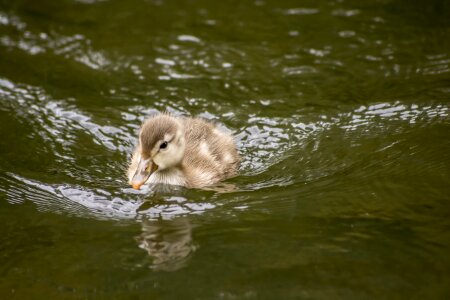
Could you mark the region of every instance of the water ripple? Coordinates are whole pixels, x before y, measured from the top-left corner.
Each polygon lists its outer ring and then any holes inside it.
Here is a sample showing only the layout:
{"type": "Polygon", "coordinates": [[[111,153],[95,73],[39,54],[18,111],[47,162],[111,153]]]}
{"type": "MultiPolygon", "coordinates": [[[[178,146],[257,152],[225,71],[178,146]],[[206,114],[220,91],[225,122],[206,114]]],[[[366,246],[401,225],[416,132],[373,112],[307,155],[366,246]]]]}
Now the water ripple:
{"type": "Polygon", "coordinates": [[[87,188],[79,185],[57,184],[49,184],[25,178],[13,173],[7,173],[6,176],[2,176],[0,180],[8,183],[8,187],[2,186],[1,190],[5,193],[9,202],[17,204],[26,201],[31,201],[36,204],[39,210],[56,212],[84,217],[93,217],[103,219],[140,219],[144,217],[148,219],[171,219],[175,217],[191,214],[201,214],[218,206],[208,202],[203,202],[199,199],[189,200],[182,195],[174,196],[175,190],[170,190],[171,195],[166,196],[157,190],[147,190],[137,193],[130,189],[113,189],[109,186],[109,191],[101,188],[87,188]]]}
{"type": "MultiPolygon", "coordinates": [[[[369,39],[365,34],[389,23],[372,14],[361,28],[349,27],[344,23],[331,34],[341,38],[333,47],[327,43],[311,43],[302,39],[308,31],[291,22],[285,28],[296,41],[270,49],[270,43],[278,43],[280,37],[264,36],[264,40],[238,47],[220,39],[206,40],[200,35],[188,31],[160,37],[150,52],[123,55],[97,49],[88,35],[63,33],[55,29],[47,32],[32,30],[28,24],[14,14],[0,12],[0,28],[8,32],[0,38],[0,44],[7,49],[19,49],[34,57],[47,53],[98,71],[110,71],[133,78],[124,86],[112,84],[102,93],[108,101],[107,113],[82,109],[82,99],[74,97],[56,97],[44,88],[17,82],[7,77],[0,79],[0,109],[29,127],[29,137],[40,137],[56,157],[64,175],[59,182],[48,183],[34,174],[9,173],[5,178],[11,188],[4,190],[12,203],[28,199],[47,209],[90,212],[94,215],[133,219],[142,214],[153,219],[200,213],[211,210],[222,204],[200,198],[166,197],[160,204],[150,190],[137,193],[127,188],[123,174],[140,124],[146,117],[159,111],[168,111],[176,115],[188,116],[195,114],[217,123],[234,134],[242,157],[241,176],[232,180],[233,188],[222,188],[221,192],[240,193],[321,181],[334,175],[350,172],[363,163],[350,159],[355,148],[381,135],[408,133],[417,128],[448,123],[449,111],[448,104],[431,101],[418,102],[402,100],[369,101],[366,105],[344,104],[340,102],[314,106],[307,99],[308,90],[321,92],[319,88],[326,80],[323,71],[357,77],[350,72],[344,56],[357,56],[364,65],[352,71],[359,75],[381,71],[385,77],[443,76],[450,71],[448,54],[439,51],[428,55],[417,65],[391,62],[401,53],[399,45],[386,39],[369,39]],[[203,94],[192,91],[204,87],[206,83],[209,92],[203,94]],[[262,74],[256,78],[249,78],[249,74],[262,74]],[[127,106],[116,105],[124,99],[127,106]],[[8,33],[12,27],[18,34],[8,33]]],[[[334,19],[354,20],[366,15],[361,10],[333,6],[328,13],[326,9],[296,7],[276,10],[290,20],[301,20],[315,14],[334,19]]],[[[385,152],[398,146],[398,141],[381,141],[369,150],[369,154],[385,152]]],[[[237,201],[237,207],[250,207],[249,202],[237,201]]],[[[448,95],[447,89],[441,87],[439,91],[448,95]]],[[[219,27],[220,21],[209,24],[219,27]]],[[[348,91],[339,90],[341,94],[352,93],[348,91]]],[[[395,151],[389,162],[395,161],[395,151]]]]}
{"type": "MultiPolygon", "coordinates": [[[[93,122],[92,117],[82,112],[74,105],[68,104],[74,99],[63,100],[54,100],[40,88],[21,84],[17,85],[3,78],[1,84],[4,88],[0,90],[0,94],[14,113],[21,116],[31,123],[31,128],[36,134],[41,135],[44,140],[49,140],[53,141],[50,145],[56,146],[57,143],[63,146],[72,145],[76,144],[77,138],[76,131],[80,131],[89,132],[95,142],[111,150],[115,150],[127,152],[131,149],[126,146],[129,142],[130,133],[121,128],[107,125],[100,125],[93,122]]],[[[57,147],[53,147],[56,151],[57,147]]]]}
{"type": "MultiPolygon", "coordinates": [[[[4,191],[14,202],[24,198],[34,202],[43,209],[76,213],[82,211],[97,216],[119,218],[134,218],[143,215],[153,218],[170,218],[181,215],[202,213],[215,208],[220,202],[215,204],[197,199],[192,201],[182,197],[164,197],[164,203],[154,203],[149,206],[146,196],[155,197],[149,189],[136,193],[130,189],[122,189],[126,184],[125,179],[113,177],[123,173],[126,162],[125,158],[131,151],[137,128],[146,115],[156,113],[157,109],[131,106],[125,110],[117,113],[126,126],[100,125],[91,117],[66,101],[54,100],[40,88],[15,83],[3,78],[0,82],[0,95],[3,104],[2,109],[6,109],[33,126],[33,132],[43,138],[67,167],[69,162],[74,166],[66,172],[76,184],[49,183],[12,173],[8,175],[19,183],[4,191]],[[84,169],[76,167],[77,158],[73,157],[72,147],[76,147],[79,136],[78,131],[86,134],[98,145],[110,151],[122,153],[122,162],[109,164],[109,172],[114,176],[98,177],[105,170],[100,161],[84,169]],[[98,186],[108,187],[108,191],[98,186]],[[30,192],[19,193],[23,189],[30,192]],[[79,182],[83,177],[86,183],[79,182]]],[[[328,141],[330,136],[344,138],[351,130],[355,145],[365,137],[401,130],[410,131],[412,126],[428,126],[433,123],[448,122],[449,107],[443,104],[420,105],[397,101],[360,106],[340,113],[318,114],[307,112],[294,114],[290,117],[267,117],[251,114],[244,125],[233,115],[226,123],[233,128],[242,157],[241,176],[236,179],[238,187],[227,191],[236,193],[317,181],[331,175],[350,170],[356,162],[350,163],[346,158],[327,154],[330,147],[337,147],[328,141]],[[297,164],[303,165],[301,174],[295,174],[290,170],[297,164]]],[[[222,120],[217,114],[205,112],[202,117],[215,121],[222,120]]],[[[396,143],[388,143],[373,151],[384,151],[396,143]]],[[[256,103],[267,105],[277,101],[266,99],[256,103]]],[[[240,207],[247,207],[248,203],[240,201],[235,204],[240,207]]],[[[187,111],[175,111],[176,114],[186,115],[187,111]]],[[[196,102],[207,102],[206,99],[195,99],[196,102]]]]}
{"type": "Polygon", "coordinates": [[[1,12],[0,17],[0,25],[7,26],[13,26],[19,31],[20,35],[8,36],[4,36],[0,38],[0,44],[8,48],[17,48],[27,52],[31,55],[35,55],[47,52],[73,60],[83,64],[92,69],[103,69],[111,65],[111,61],[106,56],[104,52],[94,50],[91,45],[91,41],[81,34],[75,34],[71,36],[62,35],[56,32],[43,32],[37,33],[27,30],[27,24],[18,17],[13,15],[7,15],[1,12]]]}

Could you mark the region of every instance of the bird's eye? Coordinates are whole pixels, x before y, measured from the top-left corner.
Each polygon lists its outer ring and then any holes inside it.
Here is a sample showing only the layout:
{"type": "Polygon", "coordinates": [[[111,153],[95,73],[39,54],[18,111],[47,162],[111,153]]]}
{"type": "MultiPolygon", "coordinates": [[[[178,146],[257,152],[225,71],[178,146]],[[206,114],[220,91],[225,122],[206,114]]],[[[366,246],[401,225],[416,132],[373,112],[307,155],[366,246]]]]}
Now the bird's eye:
{"type": "Polygon", "coordinates": [[[164,149],[167,148],[168,144],[168,142],[164,141],[166,142],[161,143],[160,148],[160,149],[164,149]]]}

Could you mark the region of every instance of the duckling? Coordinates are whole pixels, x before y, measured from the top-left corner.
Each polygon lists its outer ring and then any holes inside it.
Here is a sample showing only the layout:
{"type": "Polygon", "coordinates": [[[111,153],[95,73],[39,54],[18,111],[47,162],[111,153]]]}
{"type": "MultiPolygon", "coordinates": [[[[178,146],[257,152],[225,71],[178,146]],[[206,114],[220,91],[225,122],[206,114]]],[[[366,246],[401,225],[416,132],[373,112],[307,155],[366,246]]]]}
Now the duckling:
{"type": "Polygon", "coordinates": [[[133,154],[127,174],[130,185],[135,189],[139,189],[145,183],[155,184],[159,183],[182,186],[190,188],[211,185],[237,174],[240,158],[232,136],[220,130],[213,124],[199,118],[175,117],[168,114],[160,114],[146,120],[141,127],[137,146],[133,154]]]}

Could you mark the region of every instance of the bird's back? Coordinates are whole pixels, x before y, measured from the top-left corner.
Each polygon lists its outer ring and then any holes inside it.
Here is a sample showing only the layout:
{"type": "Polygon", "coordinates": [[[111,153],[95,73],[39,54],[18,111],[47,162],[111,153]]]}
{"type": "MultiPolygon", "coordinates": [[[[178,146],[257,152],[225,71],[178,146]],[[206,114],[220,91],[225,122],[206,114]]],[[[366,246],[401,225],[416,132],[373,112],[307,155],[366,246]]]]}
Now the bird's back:
{"type": "Polygon", "coordinates": [[[198,118],[186,118],[184,121],[186,146],[184,158],[182,163],[183,171],[186,175],[187,183],[190,186],[201,186],[213,184],[223,179],[236,175],[240,159],[232,136],[220,130],[212,124],[198,118]]]}

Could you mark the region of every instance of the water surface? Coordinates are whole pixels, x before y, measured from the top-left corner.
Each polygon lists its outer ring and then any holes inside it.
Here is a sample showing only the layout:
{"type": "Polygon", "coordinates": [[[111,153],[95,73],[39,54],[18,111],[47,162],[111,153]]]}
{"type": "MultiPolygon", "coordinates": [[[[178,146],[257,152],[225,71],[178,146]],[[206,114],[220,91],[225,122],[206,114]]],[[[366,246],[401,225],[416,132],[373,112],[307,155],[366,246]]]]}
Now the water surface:
{"type": "Polygon", "coordinates": [[[90,1],[4,1],[0,1],[0,276],[0,293],[7,299],[152,299],[399,299],[418,298],[447,299],[450,295],[450,138],[450,7],[446,1],[234,1],[90,1]],[[150,114],[165,110],[181,116],[201,116],[234,133],[243,160],[239,176],[209,189],[132,190],[126,183],[125,172],[140,123],[150,114]]]}

